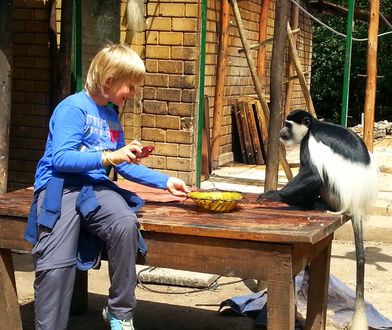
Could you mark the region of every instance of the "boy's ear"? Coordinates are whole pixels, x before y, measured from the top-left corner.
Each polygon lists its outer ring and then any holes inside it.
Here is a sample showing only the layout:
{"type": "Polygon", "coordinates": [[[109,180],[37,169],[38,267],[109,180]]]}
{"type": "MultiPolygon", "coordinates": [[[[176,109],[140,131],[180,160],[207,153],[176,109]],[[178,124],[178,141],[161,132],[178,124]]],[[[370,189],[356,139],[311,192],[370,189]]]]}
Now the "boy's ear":
{"type": "Polygon", "coordinates": [[[112,82],[112,78],[111,76],[107,78],[104,83],[104,87],[108,88],[109,87],[111,86],[112,82]]]}

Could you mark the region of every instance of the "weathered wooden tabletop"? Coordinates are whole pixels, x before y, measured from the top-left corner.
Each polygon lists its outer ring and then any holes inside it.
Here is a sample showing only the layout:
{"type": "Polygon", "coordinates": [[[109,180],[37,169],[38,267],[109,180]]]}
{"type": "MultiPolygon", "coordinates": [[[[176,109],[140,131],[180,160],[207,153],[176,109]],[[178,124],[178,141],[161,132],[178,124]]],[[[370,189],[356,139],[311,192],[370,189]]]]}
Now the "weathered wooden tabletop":
{"type": "MultiPolygon", "coordinates": [[[[142,208],[139,217],[142,231],[153,231],[166,232],[177,234],[198,236],[270,242],[292,242],[315,243],[332,233],[346,221],[345,216],[319,211],[309,211],[297,210],[282,203],[270,202],[256,203],[257,196],[252,194],[246,194],[243,199],[234,210],[228,213],[210,213],[197,207],[192,200],[179,201],[171,197],[169,192],[129,183],[121,183],[120,185],[134,191],[141,197],[146,199],[147,207],[142,208]]],[[[30,187],[0,196],[0,215],[13,216],[27,219],[33,192],[30,187]]]]}

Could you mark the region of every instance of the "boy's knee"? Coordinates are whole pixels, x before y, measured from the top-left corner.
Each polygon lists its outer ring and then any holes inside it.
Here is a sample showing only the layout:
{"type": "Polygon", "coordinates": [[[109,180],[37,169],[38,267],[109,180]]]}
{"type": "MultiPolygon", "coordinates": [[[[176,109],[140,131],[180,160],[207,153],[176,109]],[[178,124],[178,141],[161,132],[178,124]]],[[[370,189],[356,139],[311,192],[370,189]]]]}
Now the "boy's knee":
{"type": "Polygon", "coordinates": [[[138,228],[138,224],[136,216],[123,216],[118,218],[111,224],[112,230],[112,234],[132,236],[137,234],[138,228]]]}

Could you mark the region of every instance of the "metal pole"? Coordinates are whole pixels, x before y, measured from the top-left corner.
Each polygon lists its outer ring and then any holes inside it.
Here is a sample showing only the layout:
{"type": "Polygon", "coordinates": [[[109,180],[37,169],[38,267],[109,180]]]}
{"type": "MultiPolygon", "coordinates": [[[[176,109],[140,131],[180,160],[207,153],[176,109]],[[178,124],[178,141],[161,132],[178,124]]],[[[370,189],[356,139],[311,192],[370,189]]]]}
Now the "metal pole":
{"type": "Polygon", "coordinates": [[[354,12],[355,0],[349,0],[349,9],[347,19],[347,34],[346,39],[345,62],[344,70],[343,93],[342,108],[341,121],[341,125],[345,127],[347,126],[347,120],[349,97],[350,71],[351,67],[352,38],[353,31],[354,25],[354,12]]]}

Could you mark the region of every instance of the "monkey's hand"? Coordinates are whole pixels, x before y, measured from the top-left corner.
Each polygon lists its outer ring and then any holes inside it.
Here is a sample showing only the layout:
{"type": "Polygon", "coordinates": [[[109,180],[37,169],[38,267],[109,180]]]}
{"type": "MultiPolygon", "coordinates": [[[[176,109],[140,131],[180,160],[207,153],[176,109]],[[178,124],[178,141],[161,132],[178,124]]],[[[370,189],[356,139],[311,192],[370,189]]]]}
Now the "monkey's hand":
{"type": "Polygon", "coordinates": [[[266,192],[259,195],[257,199],[257,202],[260,203],[263,201],[267,200],[272,201],[281,201],[281,196],[280,198],[279,191],[277,190],[273,190],[266,192]]]}

